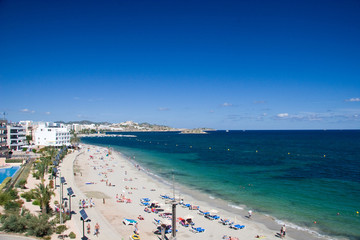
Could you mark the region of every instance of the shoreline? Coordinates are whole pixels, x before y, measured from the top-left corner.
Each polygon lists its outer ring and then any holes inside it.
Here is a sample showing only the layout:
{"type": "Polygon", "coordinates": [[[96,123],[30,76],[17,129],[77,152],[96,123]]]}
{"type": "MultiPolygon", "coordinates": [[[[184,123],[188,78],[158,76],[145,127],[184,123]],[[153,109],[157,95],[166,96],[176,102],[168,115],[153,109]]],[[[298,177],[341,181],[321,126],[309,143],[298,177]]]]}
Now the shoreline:
{"type": "MultiPolygon", "coordinates": [[[[249,227],[245,228],[245,230],[238,230],[237,234],[242,236],[244,231],[248,231],[247,228],[252,228],[252,239],[256,234],[265,235],[269,238],[278,239],[275,235],[279,230],[281,226],[279,223],[280,221],[273,217],[262,213],[255,213],[251,220],[246,218],[248,208],[243,205],[238,206],[232,205],[227,201],[217,198],[212,198],[208,194],[204,193],[199,190],[191,189],[176,182],[176,196],[180,191],[181,195],[181,198],[185,198],[184,202],[191,201],[196,203],[205,209],[215,209],[219,210],[221,216],[226,216],[232,219],[235,213],[236,217],[236,220],[249,227]]],[[[135,174],[145,178],[145,181],[153,183],[168,193],[172,192],[172,184],[151,172],[141,169],[143,170],[138,172],[135,174]]],[[[315,236],[310,233],[311,229],[308,232],[295,229],[288,226],[287,235],[287,239],[297,239],[301,240],[310,239],[332,239],[328,236],[315,236]]],[[[125,160],[128,171],[133,171],[137,162],[118,151],[113,151],[114,157],[120,161],[125,160]]],[[[106,149],[104,146],[86,144],[83,148],[97,148],[106,149]]],[[[216,224],[221,228],[226,228],[218,223],[216,224]]],[[[158,192],[157,190],[157,196],[165,193],[158,192]]],[[[190,214],[194,215],[196,214],[193,210],[190,214]]],[[[111,180],[111,182],[118,184],[116,181],[111,180]]],[[[221,239],[219,238],[209,238],[212,239],[221,239]]],[[[227,232],[233,232],[228,230],[227,232]]]]}
{"type": "MultiPolygon", "coordinates": [[[[297,224],[278,219],[272,216],[261,212],[257,212],[243,204],[237,204],[230,201],[225,200],[219,197],[215,197],[199,189],[193,189],[178,182],[177,183],[175,178],[175,190],[177,194],[182,193],[181,196],[187,196],[197,202],[204,202],[204,204],[210,206],[208,207],[215,206],[212,208],[219,208],[225,211],[229,214],[229,212],[234,212],[240,217],[238,218],[247,221],[248,210],[253,210],[253,215],[251,221],[255,218],[255,222],[262,224],[269,230],[276,232],[280,229],[283,224],[286,224],[288,233],[292,233],[297,237],[294,239],[301,240],[315,239],[320,240],[338,240],[342,239],[344,240],[347,238],[334,238],[334,237],[319,233],[316,231],[309,228],[298,226],[297,224]]],[[[149,177],[158,181],[167,186],[172,188],[172,183],[171,183],[154,173],[143,168],[141,168],[143,172],[149,177]]],[[[125,157],[130,163],[139,165],[139,163],[119,151],[113,150],[117,153],[125,157]]]]}

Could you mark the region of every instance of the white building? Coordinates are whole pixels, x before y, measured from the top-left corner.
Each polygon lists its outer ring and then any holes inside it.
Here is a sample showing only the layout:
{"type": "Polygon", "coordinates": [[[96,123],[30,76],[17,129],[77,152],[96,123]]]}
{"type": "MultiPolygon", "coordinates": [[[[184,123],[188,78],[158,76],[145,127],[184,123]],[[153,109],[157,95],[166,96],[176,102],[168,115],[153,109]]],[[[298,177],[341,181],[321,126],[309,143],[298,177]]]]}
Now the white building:
{"type": "Polygon", "coordinates": [[[66,126],[64,124],[50,123],[46,122],[48,123],[40,123],[34,132],[34,139],[35,145],[40,146],[52,146],[59,147],[65,145],[67,146],[71,145],[70,142],[70,133],[66,126]]]}
{"type": "Polygon", "coordinates": [[[9,149],[17,151],[22,149],[22,146],[26,145],[26,131],[24,127],[20,125],[7,125],[7,144],[9,148],[9,149]]]}
{"type": "Polygon", "coordinates": [[[71,127],[72,131],[73,129],[75,133],[76,131],[76,133],[81,131],[82,129],[82,125],[78,124],[72,124],[71,127]]]}
{"type": "Polygon", "coordinates": [[[25,128],[26,132],[26,136],[32,136],[33,126],[33,122],[29,120],[25,121],[19,121],[19,125],[23,126],[25,128]]]}

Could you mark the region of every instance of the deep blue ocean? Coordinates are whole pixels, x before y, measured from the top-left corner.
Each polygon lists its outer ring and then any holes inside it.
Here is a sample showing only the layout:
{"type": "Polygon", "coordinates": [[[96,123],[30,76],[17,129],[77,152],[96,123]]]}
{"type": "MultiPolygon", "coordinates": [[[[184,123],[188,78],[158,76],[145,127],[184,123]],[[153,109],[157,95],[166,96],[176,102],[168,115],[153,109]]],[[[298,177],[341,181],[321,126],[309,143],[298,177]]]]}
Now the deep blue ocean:
{"type": "Polygon", "coordinates": [[[205,134],[182,134],[171,132],[150,132],[122,133],[137,136],[135,137],[97,137],[81,138],[84,143],[112,147],[128,156],[134,157],[138,163],[165,179],[171,180],[174,173],[175,181],[194,189],[224,200],[235,205],[244,205],[257,211],[272,216],[279,220],[292,223],[302,228],[314,229],[324,235],[346,237],[350,239],[360,239],[360,205],[360,131],[355,130],[322,131],[216,131],[205,134]]]}

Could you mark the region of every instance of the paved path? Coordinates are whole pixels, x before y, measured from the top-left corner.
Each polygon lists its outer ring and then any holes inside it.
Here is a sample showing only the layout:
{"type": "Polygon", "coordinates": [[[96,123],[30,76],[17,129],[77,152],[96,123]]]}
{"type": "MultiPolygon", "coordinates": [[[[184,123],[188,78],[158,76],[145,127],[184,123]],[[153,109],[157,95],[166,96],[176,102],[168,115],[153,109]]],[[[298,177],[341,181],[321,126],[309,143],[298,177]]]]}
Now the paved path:
{"type": "MultiPolygon", "coordinates": [[[[80,219],[80,215],[78,205],[80,199],[87,199],[86,195],[79,190],[75,183],[73,168],[73,164],[76,159],[77,158],[84,154],[84,149],[67,155],[64,159],[59,168],[61,173],[61,177],[65,177],[67,184],[63,186],[64,192],[64,197],[67,197],[67,188],[71,186],[76,196],[71,198],[72,204],[72,210],[76,213],[72,217],[71,223],[76,227],[77,231],[77,239],[79,239],[78,236],[82,236],[83,230],[83,224],[80,219]]],[[[85,210],[88,216],[91,220],[91,234],[85,236],[91,239],[106,240],[117,239],[121,239],[120,235],[96,208],[88,208],[85,210]],[[100,226],[100,235],[96,236],[92,235],[93,234],[94,226],[98,222],[100,226]]],[[[85,223],[85,229],[87,224],[85,223]]],[[[56,189],[59,191],[59,188],[56,189]]]]}
{"type": "Polygon", "coordinates": [[[37,240],[37,238],[33,238],[21,236],[6,234],[0,234],[0,240],[37,240]]]}

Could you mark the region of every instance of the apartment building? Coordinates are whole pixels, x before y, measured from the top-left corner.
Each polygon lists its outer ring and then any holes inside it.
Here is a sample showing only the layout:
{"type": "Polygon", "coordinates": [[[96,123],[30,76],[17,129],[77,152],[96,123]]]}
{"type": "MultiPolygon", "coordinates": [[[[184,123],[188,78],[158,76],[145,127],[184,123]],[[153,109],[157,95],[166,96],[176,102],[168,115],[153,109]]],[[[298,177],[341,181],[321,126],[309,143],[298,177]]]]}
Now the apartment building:
{"type": "Polygon", "coordinates": [[[6,158],[8,156],[8,152],[7,141],[7,120],[0,120],[0,158],[6,158]]]}
{"type": "Polygon", "coordinates": [[[17,151],[22,150],[22,148],[25,144],[26,146],[26,131],[24,127],[20,125],[16,124],[10,124],[8,125],[7,126],[7,145],[9,149],[17,151]]]}

